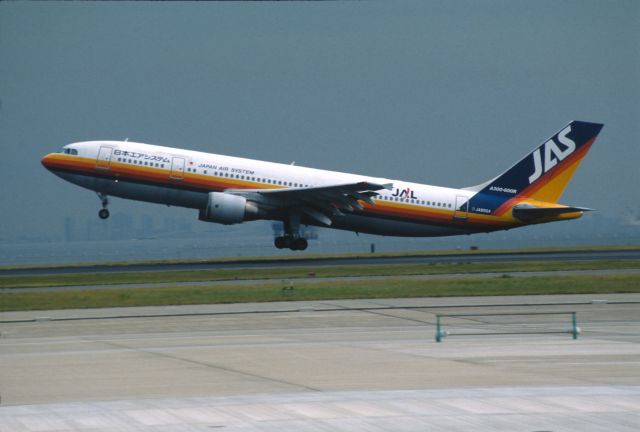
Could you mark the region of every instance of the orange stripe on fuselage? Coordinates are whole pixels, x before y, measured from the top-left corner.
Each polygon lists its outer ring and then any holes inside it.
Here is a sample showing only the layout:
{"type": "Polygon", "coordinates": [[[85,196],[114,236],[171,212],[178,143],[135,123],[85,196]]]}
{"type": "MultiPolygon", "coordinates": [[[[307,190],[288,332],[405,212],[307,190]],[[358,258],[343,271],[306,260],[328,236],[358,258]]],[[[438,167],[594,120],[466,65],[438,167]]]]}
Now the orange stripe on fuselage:
{"type": "Polygon", "coordinates": [[[475,215],[469,214],[467,220],[453,220],[454,210],[443,210],[411,204],[391,203],[383,201],[379,201],[373,206],[365,204],[365,212],[375,214],[382,216],[391,216],[418,222],[432,222],[442,225],[447,225],[460,228],[479,228],[482,226],[490,226],[494,228],[506,228],[522,224],[510,218],[500,218],[493,216],[475,215]]]}
{"type": "Polygon", "coordinates": [[[195,173],[182,172],[183,179],[171,178],[171,169],[136,165],[111,161],[108,168],[98,168],[95,159],[85,158],[60,154],[53,154],[46,157],[46,162],[42,161],[48,169],[62,169],[90,175],[110,175],[115,179],[136,181],[148,181],[168,185],[180,185],[213,191],[222,191],[229,188],[246,189],[260,188],[265,189],[276,189],[283,187],[238,179],[225,178],[195,173]]]}
{"type": "MultiPolygon", "coordinates": [[[[215,177],[210,175],[191,173],[184,171],[182,180],[171,178],[171,168],[160,168],[136,165],[111,161],[108,168],[98,168],[95,159],[63,154],[52,154],[47,156],[43,162],[48,169],[59,169],[73,171],[88,175],[110,175],[114,180],[131,181],[142,181],[156,183],[160,185],[191,187],[211,191],[223,191],[227,189],[280,189],[284,186],[273,185],[237,179],[215,177]]],[[[407,203],[390,202],[378,199],[375,205],[364,204],[363,212],[375,215],[395,217],[420,223],[430,222],[454,227],[474,229],[484,226],[495,229],[506,228],[521,224],[511,218],[507,218],[485,215],[469,214],[467,220],[453,220],[454,210],[428,207],[407,203]]]]}

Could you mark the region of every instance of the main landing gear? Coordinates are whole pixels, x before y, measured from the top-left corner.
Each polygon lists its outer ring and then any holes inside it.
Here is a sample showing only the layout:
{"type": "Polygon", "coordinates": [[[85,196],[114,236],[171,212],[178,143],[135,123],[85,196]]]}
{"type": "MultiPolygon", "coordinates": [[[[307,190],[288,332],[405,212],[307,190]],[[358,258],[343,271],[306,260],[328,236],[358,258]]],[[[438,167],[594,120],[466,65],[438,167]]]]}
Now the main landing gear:
{"type": "Polygon", "coordinates": [[[99,218],[104,220],[108,218],[110,214],[109,210],[107,208],[109,202],[108,200],[108,196],[105,194],[98,192],[97,194],[100,200],[101,200],[102,208],[98,213],[99,218]]]}
{"type": "Polygon", "coordinates": [[[276,237],[274,241],[275,248],[281,249],[288,248],[292,250],[304,250],[307,248],[308,244],[307,240],[300,236],[299,230],[300,222],[300,213],[292,211],[284,221],[284,235],[276,237]]]}
{"type": "Polygon", "coordinates": [[[293,238],[295,237],[284,235],[286,236],[279,236],[275,238],[274,242],[275,248],[281,249],[288,248],[292,250],[305,250],[308,245],[307,239],[301,237],[293,238]]]}

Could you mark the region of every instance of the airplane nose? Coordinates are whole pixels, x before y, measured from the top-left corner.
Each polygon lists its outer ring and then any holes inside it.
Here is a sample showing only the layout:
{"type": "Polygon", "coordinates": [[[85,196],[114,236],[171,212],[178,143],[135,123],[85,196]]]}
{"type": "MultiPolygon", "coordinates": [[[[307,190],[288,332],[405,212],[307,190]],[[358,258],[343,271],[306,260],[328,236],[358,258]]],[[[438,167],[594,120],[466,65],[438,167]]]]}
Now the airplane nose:
{"type": "Polygon", "coordinates": [[[46,154],[41,160],[41,164],[50,171],[52,164],[52,154],[46,154]]]}

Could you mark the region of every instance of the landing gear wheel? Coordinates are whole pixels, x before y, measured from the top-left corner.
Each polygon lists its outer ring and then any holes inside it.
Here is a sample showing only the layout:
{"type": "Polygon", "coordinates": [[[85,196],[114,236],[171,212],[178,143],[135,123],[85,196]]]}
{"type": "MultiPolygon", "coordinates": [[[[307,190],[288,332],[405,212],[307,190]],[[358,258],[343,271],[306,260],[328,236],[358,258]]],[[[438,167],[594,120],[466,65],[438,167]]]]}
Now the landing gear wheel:
{"type": "Polygon", "coordinates": [[[279,249],[288,248],[293,251],[298,250],[304,250],[307,248],[308,244],[306,239],[300,236],[300,212],[295,210],[290,211],[283,220],[283,235],[277,236],[274,240],[275,247],[279,249]]]}
{"type": "Polygon", "coordinates": [[[102,205],[102,209],[100,210],[98,214],[100,219],[104,219],[103,220],[108,218],[110,214],[108,209],[107,208],[107,207],[109,203],[108,196],[105,194],[100,192],[96,192],[100,200],[102,205]]]}
{"type": "Polygon", "coordinates": [[[306,239],[302,238],[297,238],[299,239],[295,239],[291,245],[291,250],[304,250],[307,248],[308,244],[306,239]]]}

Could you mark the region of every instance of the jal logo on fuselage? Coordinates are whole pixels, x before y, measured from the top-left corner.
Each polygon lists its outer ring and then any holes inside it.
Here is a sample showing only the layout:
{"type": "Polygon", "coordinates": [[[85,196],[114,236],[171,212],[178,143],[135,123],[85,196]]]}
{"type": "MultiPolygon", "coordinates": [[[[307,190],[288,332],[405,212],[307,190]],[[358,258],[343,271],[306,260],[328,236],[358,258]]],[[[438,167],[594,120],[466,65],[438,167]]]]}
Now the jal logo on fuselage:
{"type": "Polygon", "coordinates": [[[566,136],[571,132],[571,126],[569,126],[557,134],[557,140],[565,147],[563,151],[553,139],[553,138],[548,141],[542,146],[534,151],[533,155],[534,165],[534,172],[528,179],[530,184],[535,181],[575,151],[576,146],[574,141],[566,136]],[[541,151],[544,149],[544,165],[543,163],[541,151]]]}
{"type": "Polygon", "coordinates": [[[414,193],[414,191],[409,188],[403,189],[395,188],[390,196],[404,198],[417,199],[417,198],[414,193]]]}

